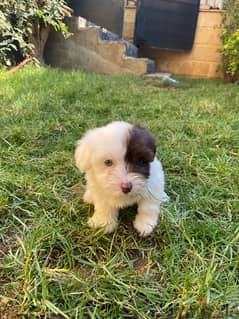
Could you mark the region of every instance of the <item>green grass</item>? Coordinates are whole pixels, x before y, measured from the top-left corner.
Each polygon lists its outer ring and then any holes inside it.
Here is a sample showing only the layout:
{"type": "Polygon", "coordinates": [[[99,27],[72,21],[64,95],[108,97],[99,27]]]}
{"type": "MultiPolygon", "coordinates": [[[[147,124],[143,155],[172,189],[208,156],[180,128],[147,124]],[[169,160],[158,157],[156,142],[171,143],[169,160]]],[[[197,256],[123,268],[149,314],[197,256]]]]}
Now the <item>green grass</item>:
{"type": "Polygon", "coordinates": [[[92,75],[76,72],[27,67],[19,72],[9,76],[1,74],[0,93],[0,128],[1,158],[0,195],[0,307],[1,319],[26,318],[78,318],[158,318],[162,319],[181,318],[239,318],[239,134],[239,86],[215,81],[181,79],[181,86],[176,89],[161,87],[156,83],[131,76],[113,77],[92,75]],[[172,201],[162,208],[162,218],[155,232],[147,238],[139,238],[131,224],[136,211],[135,207],[121,211],[120,226],[113,235],[104,235],[87,227],[87,220],[93,211],[92,207],[83,203],[81,197],[84,178],[74,166],[73,155],[75,142],[89,128],[106,124],[113,120],[123,120],[147,126],[157,138],[158,147],[157,154],[164,166],[166,177],[166,189],[172,201]]]}

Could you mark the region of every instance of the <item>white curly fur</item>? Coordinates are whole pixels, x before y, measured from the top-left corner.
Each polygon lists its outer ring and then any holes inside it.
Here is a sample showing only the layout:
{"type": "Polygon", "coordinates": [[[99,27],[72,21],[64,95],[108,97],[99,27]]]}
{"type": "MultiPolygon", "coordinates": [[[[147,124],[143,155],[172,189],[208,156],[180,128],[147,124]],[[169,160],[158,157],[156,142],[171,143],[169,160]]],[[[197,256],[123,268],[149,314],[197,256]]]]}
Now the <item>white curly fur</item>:
{"type": "Polygon", "coordinates": [[[77,143],[75,154],[75,162],[80,171],[85,173],[86,181],[86,190],[83,199],[86,202],[94,205],[95,210],[93,216],[89,218],[88,225],[93,228],[104,227],[105,233],[110,233],[116,229],[118,222],[118,213],[120,208],[130,206],[134,204],[138,204],[138,211],[133,224],[135,228],[141,236],[146,236],[150,234],[157,224],[160,208],[160,202],[167,200],[167,196],[164,191],[164,175],[161,163],[155,158],[150,164],[150,174],[148,178],[136,173],[128,172],[124,157],[127,150],[127,142],[132,125],[125,122],[114,122],[102,127],[93,129],[88,131],[77,143]],[[129,182],[133,185],[132,190],[126,194],[122,192],[121,185],[129,182]],[[105,160],[111,160],[113,164],[110,166],[105,166],[105,160]]]}

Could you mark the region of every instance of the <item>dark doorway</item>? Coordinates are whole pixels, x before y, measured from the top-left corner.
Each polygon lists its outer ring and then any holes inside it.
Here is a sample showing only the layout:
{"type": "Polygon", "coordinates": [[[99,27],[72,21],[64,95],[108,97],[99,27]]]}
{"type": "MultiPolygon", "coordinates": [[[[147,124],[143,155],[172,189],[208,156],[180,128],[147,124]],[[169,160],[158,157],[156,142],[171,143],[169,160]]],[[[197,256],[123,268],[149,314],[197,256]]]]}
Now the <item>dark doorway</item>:
{"type": "Polygon", "coordinates": [[[68,3],[70,7],[74,10],[74,16],[80,16],[100,26],[105,28],[114,33],[122,37],[123,28],[124,8],[124,0],[69,0],[68,3]]]}
{"type": "Polygon", "coordinates": [[[135,44],[139,47],[152,47],[164,49],[170,49],[183,51],[191,49],[193,44],[200,2],[200,0],[137,0],[137,7],[136,24],[135,33],[135,44]]]}

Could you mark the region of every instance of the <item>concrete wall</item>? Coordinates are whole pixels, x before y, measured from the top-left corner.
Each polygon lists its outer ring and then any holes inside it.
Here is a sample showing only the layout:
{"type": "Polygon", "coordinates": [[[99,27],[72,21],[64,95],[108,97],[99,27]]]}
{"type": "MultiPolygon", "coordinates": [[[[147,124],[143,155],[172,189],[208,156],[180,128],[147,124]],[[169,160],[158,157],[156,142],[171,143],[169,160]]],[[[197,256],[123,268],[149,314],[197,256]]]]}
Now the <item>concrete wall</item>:
{"type": "MultiPolygon", "coordinates": [[[[220,52],[221,46],[221,42],[220,38],[221,32],[221,10],[200,10],[196,31],[194,43],[192,50],[188,52],[183,52],[154,49],[145,49],[141,52],[143,56],[146,56],[155,60],[156,62],[156,70],[162,72],[168,72],[179,75],[183,75],[200,78],[222,78],[223,74],[220,70],[220,65],[222,60],[220,52]]],[[[135,21],[135,6],[128,6],[125,11],[124,32],[125,39],[133,40],[135,21]]]]}

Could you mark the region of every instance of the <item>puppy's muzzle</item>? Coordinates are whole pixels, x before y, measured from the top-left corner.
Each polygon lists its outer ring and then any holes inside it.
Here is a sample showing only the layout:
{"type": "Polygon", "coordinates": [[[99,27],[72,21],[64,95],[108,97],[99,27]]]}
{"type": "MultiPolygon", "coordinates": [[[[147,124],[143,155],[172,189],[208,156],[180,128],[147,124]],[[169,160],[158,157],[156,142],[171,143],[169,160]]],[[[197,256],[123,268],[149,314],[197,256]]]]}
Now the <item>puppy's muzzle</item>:
{"type": "Polygon", "coordinates": [[[131,191],[133,186],[131,182],[126,182],[121,184],[121,188],[122,192],[126,194],[130,192],[131,191]]]}

